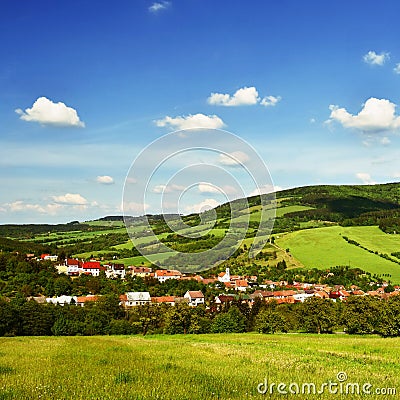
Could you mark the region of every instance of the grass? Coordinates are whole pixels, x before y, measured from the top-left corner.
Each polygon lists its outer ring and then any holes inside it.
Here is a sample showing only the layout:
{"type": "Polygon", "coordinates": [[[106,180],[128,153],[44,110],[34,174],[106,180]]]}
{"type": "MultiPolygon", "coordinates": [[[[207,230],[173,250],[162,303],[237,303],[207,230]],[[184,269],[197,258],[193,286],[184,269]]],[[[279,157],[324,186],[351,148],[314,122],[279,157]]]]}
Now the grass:
{"type": "MultiPolygon", "coordinates": [[[[400,349],[400,338],[386,339],[375,337],[354,337],[342,335],[325,336],[296,334],[278,335],[244,334],[211,335],[130,337],[114,336],[92,337],[49,337],[1,338],[0,366],[12,366],[12,372],[0,375],[0,399],[36,400],[61,399],[88,400],[100,399],[109,400],[136,399],[205,400],[209,399],[284,398],[294,399],[305,398],[332,399],[332,394],[308,396],[275,394],[264,396],[257,392],[257,385],[267,379],[271,383],[301,383],[313,382],[318,388],[323,382],[337,381],[337,374],[342,371],[348,375],[348,381],[362,384],[369,382],[374,387],[388,387],[400,390],[398,378],[398,367],[395,361],[400,349]]],[[[371,399],[385,398],[390,399],[396,396],[382,397],[371,395],[371,399]]],[[[360,398],[363,396],[352,395],[347,398],[360,398]]]]}
{"type": "Polygon", "coordinates": [[[394,251],[398,251],[400,247],[400,235],[389,235],[384,233],[377,227],[347,227],[334,226],[322,228],[296,231],[288,234],[276,235],[276,243],[283,249],[289,248],[291,255],[308,268],[315,267],[321,269],[327,268],[339,265],[347,265],[360,268],[373,274],[391,274],[391,280],[395,283],[400,283],[400,265],[394,263],[346,242],[343,238],[343,235],[358,242],[369,249],[384,252],[384,250],[389,254],[394,251]]]}

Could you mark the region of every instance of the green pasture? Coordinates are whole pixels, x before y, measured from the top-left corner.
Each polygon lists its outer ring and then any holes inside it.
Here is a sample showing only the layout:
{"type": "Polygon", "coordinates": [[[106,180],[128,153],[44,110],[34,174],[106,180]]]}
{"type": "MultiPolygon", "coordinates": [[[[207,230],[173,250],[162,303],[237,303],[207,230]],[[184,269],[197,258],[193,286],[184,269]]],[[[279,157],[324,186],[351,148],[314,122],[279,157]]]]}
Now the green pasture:
{"type": "Polygon", "coordinates": [[[327,268],[339,265],[348,265],[352,267],[357,267],[374,274],[391,274],[391,280],[396,283],[400,283],[400,265],[387,260],[347,242],[342,238],[345,236],[358,242],[369,249],[383,253],[389,254],[400,249],[400,235],[391,235],[383,233],[378,227],[347,227],[333,226],[330,227],[302,230],[285,234],[275,235],[277,245],[284,249],[289,249],[291,255],[297,259],[308,268],[316,267],[320,269],[327,268]]]}
{"type": "Polygon", "coordinates": [[[54,337],[17,337],[0,339],[0,399],[9,400],[124,400],[129,399],[154,400],[263,399],[323,399],[341,398],[396,399],[393,389],[398,392],[400,388],[397,359],[400,349],[400,338],[384,339],[372,336],[354,337],[343,335],[325,335],[288,334],[274,335],[248,334],[211,334],[205,335],[148,336],[54,337]],[[346,374],[345,384],[349,383],[348,392],[369,383],[371,395],[336,395],[329,393],[328,387],[323,385],[332,382],[338,384],[346,374]],[[280,383],[286,384],[286,389],[295,382],[300,388],[305,384],[315,384],[316,391],[323,389],[323,394],[313,394],[312,386],[304,386],[304,394],[279,394],[276,387],[280,383]],[[259,394],[256,388],[266,379],[269,391],[272,383],[273,394],[259,394]],[[374,394],[378,390],[392,393],[381,396],[374,394]]]}

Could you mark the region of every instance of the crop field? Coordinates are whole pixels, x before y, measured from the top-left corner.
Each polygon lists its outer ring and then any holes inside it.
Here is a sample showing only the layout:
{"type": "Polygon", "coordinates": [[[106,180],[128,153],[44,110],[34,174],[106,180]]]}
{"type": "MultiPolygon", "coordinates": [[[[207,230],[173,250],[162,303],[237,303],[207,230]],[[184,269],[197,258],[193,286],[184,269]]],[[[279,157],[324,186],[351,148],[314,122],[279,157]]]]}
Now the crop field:
{"type": "Polygon", "coordinates": [[[393,282],[400,283],[400,265],[387,260],[352,244],[347,243],[342,237],[345,236],[356,241],[368,249],[388,254],[400,250],[400,235],[389,235],[384,233],[377,227],[347,227],[333,226],[331,227],[303,230],[280,235],[276,235],[276,243],[284,249],[288,248],[292,256],[297,259],[308,268],[316,267],[322,269],[340,265],[348,265],[352,267],[357,267],[374,274],[390,274],[393,282]]]}
{"type": "MultiPolygon", "coordinates": [[[[59,337],[20,337],[0,339],[0,400],[90,400],[99,399],[106,400],[147,399],[186,400],[266,398],[313,399],[351,398],[388,399],[397,398],[393,390],[400,390],[397,359],[400,349],[400,338],[384,339],[372,336],[360,337],[341,335],[316,335],[290,334],[272,335],[250,334],[212,334],[208,335],[145,336],[59,337]],[[323,383],[335,382],[340,387],[338,373],[344,384],[357,384],[361,391],[364,384],[370,384],[368,396],[331,394],[323,383]],[[292,383],[291,390],[297,391],[295,384],[302,390],[303,384],[314,384],[317,391],[323,389],[323,394],[313,394],[313,388],[304,387],[304,393],[283,395],[276,392],[278,383],[286,383],[286,391],[292,383]],[[259,394],[257,387],[267,379],[269,389],[274,382],[273,393],[259,394]],[[387,392],[385,396],[375,395],[377,390],[387,392]]],[[[264,384],[259,387],[261,391],[266,389],[264,384]]]]}

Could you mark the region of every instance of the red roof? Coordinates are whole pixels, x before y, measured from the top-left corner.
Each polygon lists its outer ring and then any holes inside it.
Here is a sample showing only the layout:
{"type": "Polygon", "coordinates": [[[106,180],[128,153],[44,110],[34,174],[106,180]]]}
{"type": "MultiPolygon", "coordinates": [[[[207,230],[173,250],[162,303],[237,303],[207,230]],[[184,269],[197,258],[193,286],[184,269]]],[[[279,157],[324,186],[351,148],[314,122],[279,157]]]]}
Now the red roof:
{"type": "Polygon", "coordinates": [[[89,295],[87,296],[78,296],[77,299],[77,303],[83,303],[91,301],[97,301],[99,297],[94,295],[89,295]]]}
{"type": "Polygon", "coordinates": [[[41,259],[43,259],[48,256],[50,256],[50,254],[41,254],[41,259]]]}
{"type": "Polygon", "coordinates": [[[175,301],[175,300],[174,296],[162,296],[158,297],[151,297],[151,301],[155,303],[174,303],[175,301]]]}
{"type": "Polygon", "coordinates": [[[157,270],[156,272],[156,276],[180,276],[182,275],[180,271],[174,270],[157,270]]]}
{"type": "Polygon", "coordinates": [[[247,280],[236,280],[236,282],[235,283],[237,287],[248,287],[248,283],[247,280]]]}
{"type": "Polygon", "coordinates": [[[202,292],[200,291],[188,291],[188,293],[191,299],[192,298],[204,298],[204,296],[202,292]]]}
{"type": "Polygon", "coordinates": [[[69,266],[78,266],[82,263],[78,260],[76,259],[67,258],[67,260],[66,265],[69,266]]]}
{"type": "Polygon", "coordinates": [[[101,267],[100,262],[94,261],[90,261],[88,262],[84,262],[82,266],[84,270],[85,269],[101,269],[101,267]]]}

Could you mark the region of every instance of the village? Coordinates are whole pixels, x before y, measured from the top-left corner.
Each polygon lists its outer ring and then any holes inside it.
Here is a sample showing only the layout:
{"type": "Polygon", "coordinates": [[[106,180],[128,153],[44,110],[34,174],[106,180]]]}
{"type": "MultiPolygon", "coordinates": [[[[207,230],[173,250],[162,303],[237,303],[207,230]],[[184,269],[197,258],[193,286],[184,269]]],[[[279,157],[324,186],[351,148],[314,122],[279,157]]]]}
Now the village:
{"type": "MultiPolygon", "coordinates": [[[[384,283],[378,288],[374,282],[370,282],[371,290],[363,291],[356,284],[346,288],[342,285],[313,284],[304,282],[293,282],[264,280],[261,284],[256,276],[245,276],[231,275],[229,268],[213,277],[204,278],[198,274],[185,274],[177,270],[154,269],[144,266],[126,266],[118,263],[102,264],[97,260],[85,261],[67,257],[63,263],[55,265],[59,274],[66,274],[72,278],[84,275],[98,277],[102,274],[109,279],[124,279],[128,276],[159,280],[160,284],[170,279],[177,280],[193,280],[204,285],[212,287],[220,293],[212,298],[206,299],[201,290],[189,290],[181,297],[167,295],[163,296],[152,297],[148,291],[127,292],[119,296],[121,306],[126,309],[147,304],[167,304],[173,306],[180,303],[185,303],[192,307],[203,305],[207,307],[216,306],[239,301],[251,307],[257,298],[267,302],[275,301],[278,305],[284,303],[288,304],[302,303],[307,299],[314,297],[328,300],[345,302],[348,298],[356,296],[358,297],[369,296],[386,300],[391,297],[400,295],[400,286],[393,286],[394,290],[389,293],[386,289],[389,283],[384,283]]],[[[86,296],[78,296],[62,295],[55,297],[48,297],[42,296],[33,298],[36,302],[64,305],[75,305],[83,307],[89,302],[96,302],[102,295],[87,294],[86,296]]],[[[39,259],[56,262],[56,257],[43,253],[39,259]]]]}

